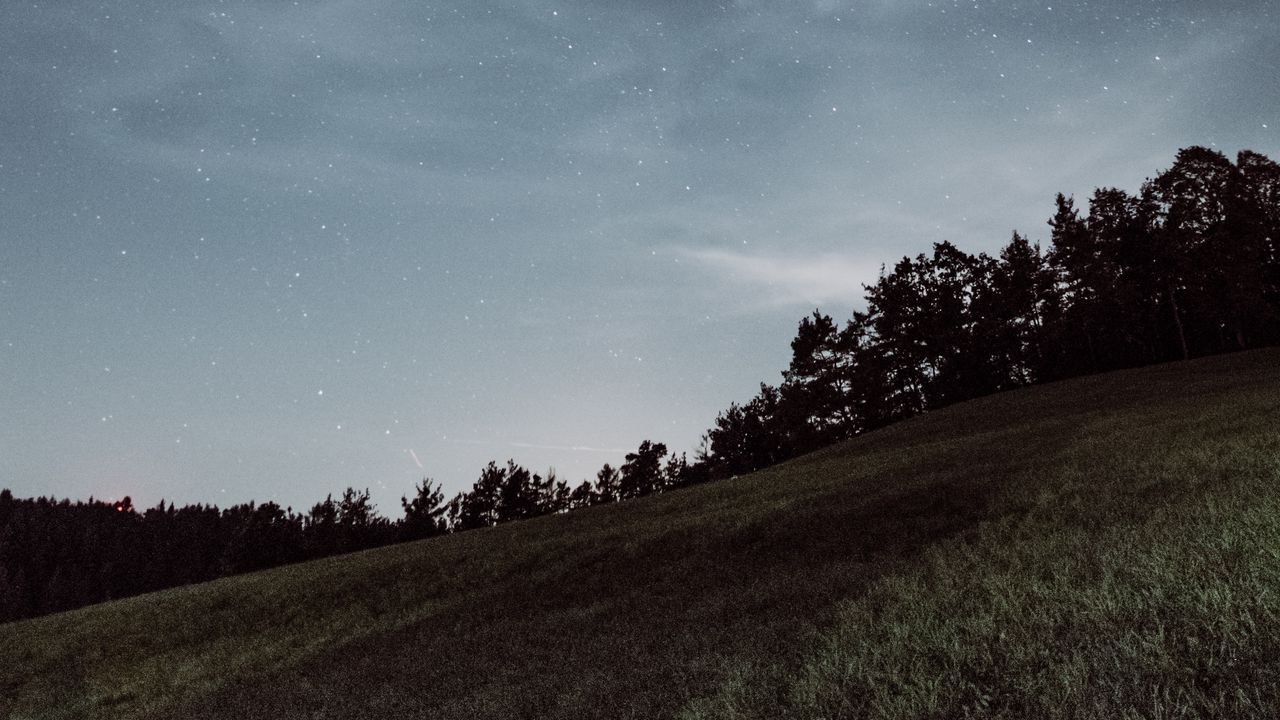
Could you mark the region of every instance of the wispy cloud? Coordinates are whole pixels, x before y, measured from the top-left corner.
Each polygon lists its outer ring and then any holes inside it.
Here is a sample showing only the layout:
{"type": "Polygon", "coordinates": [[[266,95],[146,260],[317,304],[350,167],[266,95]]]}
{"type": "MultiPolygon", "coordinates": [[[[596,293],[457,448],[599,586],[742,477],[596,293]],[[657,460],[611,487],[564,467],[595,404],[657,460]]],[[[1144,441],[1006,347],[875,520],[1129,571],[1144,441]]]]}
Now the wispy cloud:
{"type": "Polygon", "coordinates": [[[699,264],[718,279],[739,285],[753,292],[762,304],[775,306],[798,305],[820,306],[833,305],[851,306],[862,302],[863,285],[876,280],[881,261],[834,253],[800,256],[776,254],[750,254],[717,249],[683,249],[681,253],[699,264]]]}
{"type": "Polygon", "coordinates": [[[630,452],[630,450],[619,448],[604,448],[580,445],[534,443],[519,441],[486,440],[443,438],[444,442],[459,445],[467,445],[491,447],[509,447],[513,448],[570,452],[615,454],[622,454],[630,452]]]}
{"type": "Polygon", "coordinates": [[[576,452],[615,454],[623,454],[631,451],[621,448],[600,448],[588,446],[576,445],[564,445],[544,444],[521,442],[510,442],[509,446],[520,448],[576,452]]]}

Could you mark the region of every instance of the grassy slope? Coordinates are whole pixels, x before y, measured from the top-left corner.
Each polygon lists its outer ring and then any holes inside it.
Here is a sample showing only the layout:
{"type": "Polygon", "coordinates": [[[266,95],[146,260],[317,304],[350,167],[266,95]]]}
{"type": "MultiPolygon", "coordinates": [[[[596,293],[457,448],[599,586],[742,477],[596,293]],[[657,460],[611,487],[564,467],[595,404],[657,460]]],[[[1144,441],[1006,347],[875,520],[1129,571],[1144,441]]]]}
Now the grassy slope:
{"type": "Polygon", "coordinates": [[[645,717],[944,717],[977,716],[1116,717],[1271,716],[1280,693],[1280,572],[1280,352],[1264,351],[1088,378],[995,396],[939,411],[755,475],[628,503],[216,581],[0,627],[0,717],[645,717]]]}

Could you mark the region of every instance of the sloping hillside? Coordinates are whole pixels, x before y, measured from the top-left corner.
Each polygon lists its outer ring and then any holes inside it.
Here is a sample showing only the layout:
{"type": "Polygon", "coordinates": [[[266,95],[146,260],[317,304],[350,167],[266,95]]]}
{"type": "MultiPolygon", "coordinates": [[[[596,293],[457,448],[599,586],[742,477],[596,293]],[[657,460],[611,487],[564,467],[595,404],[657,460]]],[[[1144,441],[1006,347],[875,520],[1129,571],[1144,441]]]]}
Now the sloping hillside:
{"type": "Polygon", "coordinates": [[[631,502],[221,580],[0,627],[0,715],[13,718],[762,717],[1097,717],[1270,716],[1280,695],[1280,552],[1280,351],[1260,351],[1075,380],[982,399],[935,412],[754,475],[631,502]]]}

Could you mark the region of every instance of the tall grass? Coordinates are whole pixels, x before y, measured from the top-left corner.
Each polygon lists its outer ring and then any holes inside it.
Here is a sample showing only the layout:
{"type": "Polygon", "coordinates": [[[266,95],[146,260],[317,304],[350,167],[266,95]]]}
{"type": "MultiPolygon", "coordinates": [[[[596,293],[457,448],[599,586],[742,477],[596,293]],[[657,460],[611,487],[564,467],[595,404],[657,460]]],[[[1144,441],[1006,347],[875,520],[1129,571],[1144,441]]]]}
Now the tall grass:
{"type": "MultiPolygon", "coordinates": [[[[1218,440],[1177,448],[1118,431],[1066,451],[1055,466],[1006,486],[999,504],[1022,509],[978,525],[962,541],[931,546],[912,569],[876,580],[864,596],[843,603],[799,668],[740,669],[713,694],[688,704],[680,715],[686,720],[717,718],[1099,718],[1272,718],[1280,711],[1280,423],[1274,417],[1241,433],[1218,433],[1218,440]]],[[[1207,431],[1229,426],[1228,413],[1219,413],[1207,431]]]]}

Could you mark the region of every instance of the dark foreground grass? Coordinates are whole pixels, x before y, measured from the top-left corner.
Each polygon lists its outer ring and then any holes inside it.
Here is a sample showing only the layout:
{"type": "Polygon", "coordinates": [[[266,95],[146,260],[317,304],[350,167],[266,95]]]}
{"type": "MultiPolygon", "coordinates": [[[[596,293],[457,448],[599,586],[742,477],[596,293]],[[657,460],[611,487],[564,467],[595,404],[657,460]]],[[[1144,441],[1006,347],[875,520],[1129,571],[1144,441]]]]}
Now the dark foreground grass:
{"type": "Polygon", "coordinates": [[[630,503],[257,573],[0,627],[0,717],[276,718],[488,717],[883,718],[1009,717],[1088,718],[1274,717],[1280,704],[1280,507],[1280,352],[1265,351],[1101,376],[996,396],[939,411],[755,475],[630,503]]]}

